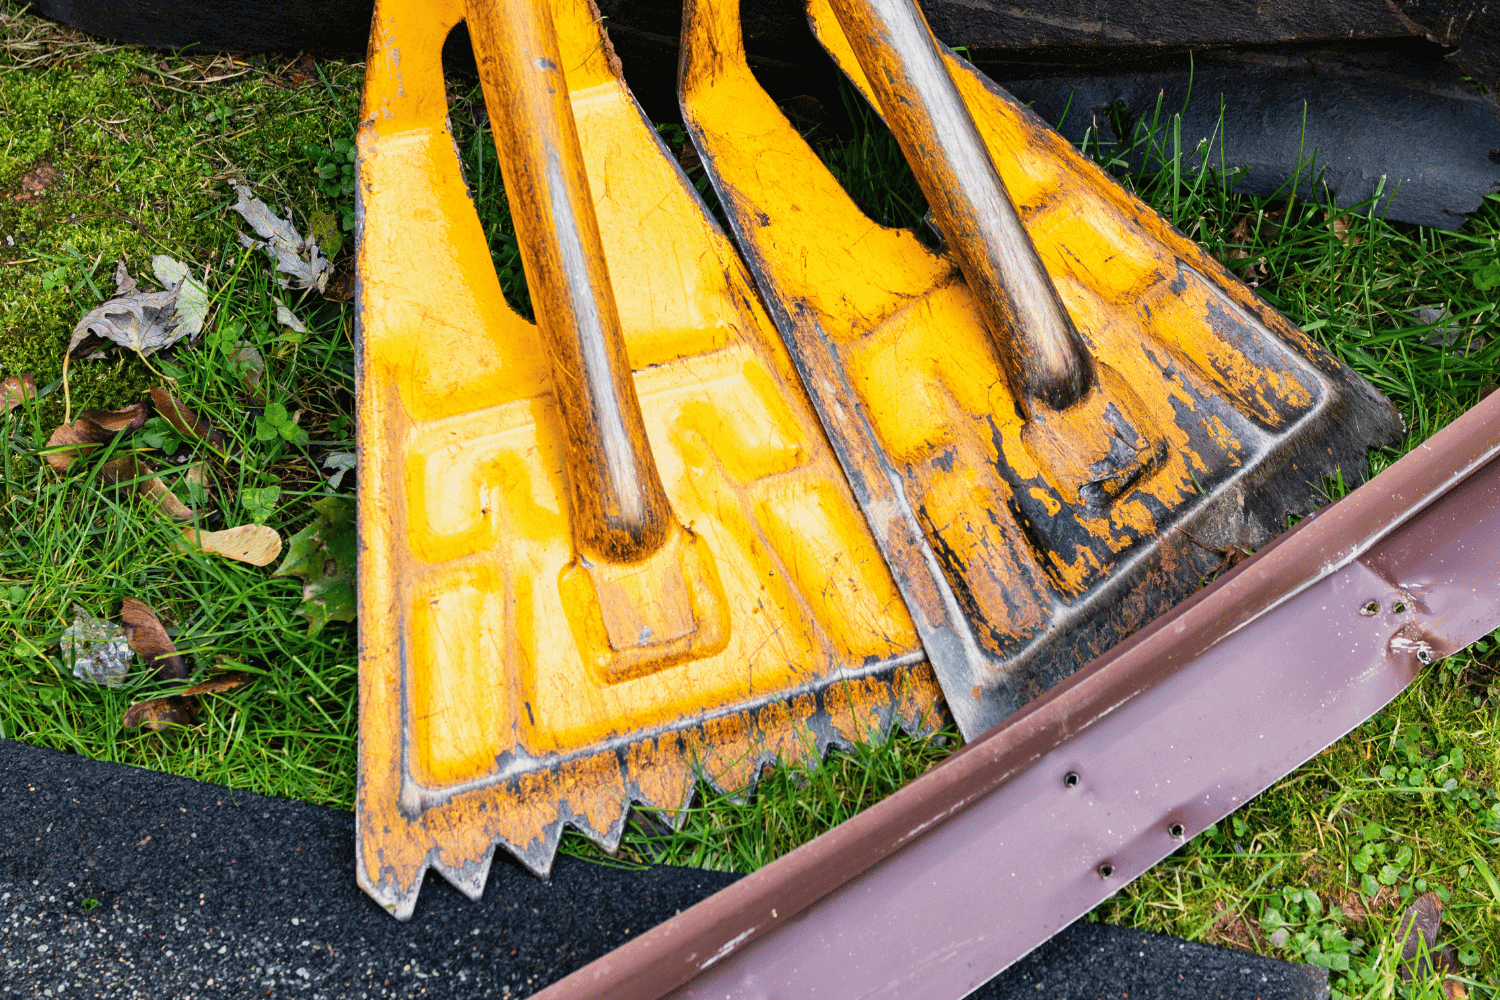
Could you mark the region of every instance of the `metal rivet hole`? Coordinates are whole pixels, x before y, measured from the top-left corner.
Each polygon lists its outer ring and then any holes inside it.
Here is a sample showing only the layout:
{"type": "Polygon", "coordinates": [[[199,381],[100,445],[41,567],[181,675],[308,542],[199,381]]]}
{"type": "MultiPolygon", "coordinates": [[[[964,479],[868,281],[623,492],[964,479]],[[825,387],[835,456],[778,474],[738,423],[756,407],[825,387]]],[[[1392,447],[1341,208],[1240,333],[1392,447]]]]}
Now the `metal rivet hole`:
{"type": "Polygon", "coordinates": [[[1431,663],[1433,658],[1431,652],[1424,648],[1418,650],[1416,654],[1417,658],[1422,664],[1426,665],[1431,663]]]}
{"type": "Polygon", "coordinates": [[[1070,771],[1065,775],[1064,780],[1065,786],[1071,788],[1076,786],[1079,781],[1079,775],[1075,772],[1070,771]]]}
{"type": "Polygon", "coordinates": [[[1375,601],[1371,600],[1365,604],[1360,608],[1360,613],[1365,616],[1373,616],[1379,612],[1379,604],[1375,601]]]}
{"type": "Polygon", "coordinates": [[[1169,833],[1171,837],[1178,839],[1184,837],[1185,829],[1181,823],[1174,823],[1169,828],[1169,833]]]}
{"type": "Polygon", "coordinates": [[[1109,863],[1104,863],[1098,867],[1099,875],[1103,878],[1108,879],[1114,874],[1114,866],[1109,863]]]}
{"type": "Polygon", "coordinates": [[[1397,614],[1404,614],[1407,609],[1405,604],[1401,602],[1397,602],[1392,605],[1392,613],[1397,614]]]}

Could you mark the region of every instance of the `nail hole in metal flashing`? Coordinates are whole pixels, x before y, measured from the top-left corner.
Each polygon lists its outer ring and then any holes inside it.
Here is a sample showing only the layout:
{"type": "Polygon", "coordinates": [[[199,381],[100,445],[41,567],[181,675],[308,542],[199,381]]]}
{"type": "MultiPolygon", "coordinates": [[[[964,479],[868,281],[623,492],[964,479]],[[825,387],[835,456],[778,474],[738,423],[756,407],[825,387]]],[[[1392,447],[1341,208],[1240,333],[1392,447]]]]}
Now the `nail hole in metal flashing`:
{"type": "Polygon", "coordinates": [[[1109,863],[1099,865],[1098,872],[1101,877],[1107,879],[1113,875],[1114,871],[1114,866],[1109,863]]]}
{"type": "Polygon", "coordinates": [[[1373,616],[1379,612],[1379,605],[1376,601],[1372,600],[1364,604],[1360,609],[1360,613],[1365,616],[1373,616]]]}
{"type": "Polygon", "coordinates": [[[1422,664],[1426,665],[1431,663],[1433,658],[1431,652],[1425,648],[1419,648],[1416,654],[1417,658],[1422,664]]]}
{"type": "Polygon", "coordinates": [[[1070,771],[1065,775],[1064,780],[1065,786],[1071,788],[1077,786],[1079,779],[1079,775],[1075,772],[1070,771]]]}
{"type": "Polygon", "coordinates": [[[1398,601],[1392,605],[1392,612],[1395,614],[1404,614],[1407,609],[1404,603],[1398,601]]]}
{"type": "Polygon", "coordinates": [[[1182,823],[1173,823],[1169,828],[1169,832],[1170,836],[1176,839],[1181,839],[1185,833],[1185,829],[1182,823]]]}

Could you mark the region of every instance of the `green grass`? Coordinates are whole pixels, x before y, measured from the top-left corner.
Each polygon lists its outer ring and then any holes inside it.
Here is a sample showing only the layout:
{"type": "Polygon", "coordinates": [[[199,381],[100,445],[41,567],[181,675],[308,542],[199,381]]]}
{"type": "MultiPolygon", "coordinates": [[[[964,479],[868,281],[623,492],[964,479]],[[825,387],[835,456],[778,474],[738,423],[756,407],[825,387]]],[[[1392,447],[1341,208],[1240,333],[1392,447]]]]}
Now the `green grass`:
{"type": "MultiPolygon", "coordinates": [[[[316,213],[345,214],[349,199],[317,169],[339,164],[338,140],[352,137],[362,66],[354,62],[178,56],[95,43],[0,5],[0,376],[33,372],[44,397],[0,419],[0,732],[11,739],[349,809],[354,795],[356,641],[353,626],[336,621],[309,638],[296,579],[179,548],[170,525],[131,493],[101,481],[102,454],[56,475],[38,453],[64,412],[61,357],[75,321],[107,292],[116,259],[144,278],[154,252],[188,260],[215,296],[207,337],[145,365],[131,356],[70,363],[71,409],[121,407],[167,376],[182,399],[228,435],[217,451],[161,440],[158,426],[116,445],[146,457],[185,499],[189,465],[206,461],[217,484],[207,508],[226,525],[263,519],[285,537],[311,523],[310,502],[329,493],[321,459],[351,448],[353,408],[349,247],[336,257],[335,293],[327,298],[279,294],[263,260],[236,243],[230,181],[242,178],[304,228],[316,213]],[[160,733],[120,732],[124,707],[162,689],[143,679],[114,691],[75,682],[56,644],[77,603],[96,616],[116,617],[122,596],[138,596],[159,611],[198,675],[220,665],[261,674],[253,685],[207,699],[196,727],[160,733]],[[247,400],[226,356],[236,340],[254,344],[267,359],[267,404],[281,403],[307,435],[256,435],[260,404],[247,400]],[[310,326],[294,336],[274,322],[278,293],[310,326]],[[59,177],[41,199],[15,199],[44,165],[59,177]]],[[[1099,907],[1092,917],[1331,965],[1342,995],[1440,997],[1437,984],[1401,985],[1393,979],[1392,936],[1404,899],[1428,890],[1447,894],[1446,938],[1462,951],[1471,996],[1493,996],[1500,971],[1500,800],[1500,644],[1492,639],[1429,669],[1392,706],[1099,907]]],[[[1169,127],[1136,141],[1165,143],[1167,171],[1121,179],[1396,402],[1411,426],[1405,452],[1474,404],[1500,371],[1500,340],[1468,354],[1432,344],[1415,310],[1445,307],[1470,332],[1496,337],[1490,277],[1500,284],[1500,199],[1492,197],[1460,233],[1435,232],[1339,212],[1318,201],[1245,198],[1176,150],[1169,127]]],[[[749,872],[891,792],[951,752],[947,743],[895,735],[832,757],[820,769],[774,769],[749,796],[703,790],[678,833],[642,814],[616,863],[663,861],[749,872]]],[[[852,97],[853,135],[813,137],[817,149],[861,204],[882,221],[918,227],[926,205],[880,122],[852,97]]],[[[454,128],[508,300],[530,309],[476,87],[452,91],[454,128]]],[[[1100,144],[1089,150],[1118,173],[1131,151],[1100,144]]],[[[596,848],[571,835],[563,849],[597,858],[596,848]]],[[[680,152],[681,131],[664,124],[663,139],[680,152]]],[[[1374,455],[1378,469],[1399,455],[1374,455]]]]}

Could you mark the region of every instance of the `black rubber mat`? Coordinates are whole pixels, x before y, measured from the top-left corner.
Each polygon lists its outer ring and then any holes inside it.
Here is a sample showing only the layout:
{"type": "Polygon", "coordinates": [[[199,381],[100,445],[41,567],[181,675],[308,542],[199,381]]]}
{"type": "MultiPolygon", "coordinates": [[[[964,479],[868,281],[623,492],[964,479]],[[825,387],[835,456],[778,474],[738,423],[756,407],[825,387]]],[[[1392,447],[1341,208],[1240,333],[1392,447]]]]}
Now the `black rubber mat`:
{"type": "Polygon", "coordinates": [[[1295,964],[1123,927],[1078,921],[971,995],[971,1000],[1232,1000],[1326,1000],[1330,995],[1327,970],[1307,965],[1295,964]]]}
{"type": "MultiPolygon", "coordinates": [[[[524,997],[737,879],[737,875],[668,867],[629,871],[559,856],[550,882],[542,882],[497,856],[483,900],[471,903],[436,876],[429,878],[413,920],[399,924],[364,895],[353,882],[353,815],[0,740],[0,996],[134,998],[195,996],[340,998],[409,997],[524,997]]],[[[1291,1000],[1327,996],[1326,972],[1125,929],[1081,922],[974,994],[985,999],[1212,998],[1291,1000]]]]}

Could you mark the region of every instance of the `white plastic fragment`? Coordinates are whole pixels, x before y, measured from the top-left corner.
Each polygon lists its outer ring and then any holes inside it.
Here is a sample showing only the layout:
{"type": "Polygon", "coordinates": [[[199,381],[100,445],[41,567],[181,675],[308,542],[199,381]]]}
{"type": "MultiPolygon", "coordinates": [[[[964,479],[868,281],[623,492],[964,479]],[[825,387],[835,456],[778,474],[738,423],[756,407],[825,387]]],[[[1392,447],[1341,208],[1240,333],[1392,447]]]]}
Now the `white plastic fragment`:
{"type": "Polygon", "coordinates": [[[113,688],[120,687],[124,682],[134,655],[127,642],[122,627],[106,620],[95,618],[76,603],[73,607],[75,618],[63,633],[60,643],[64,661],[72,661],[74,675],[78,680],[113,688]]]}

